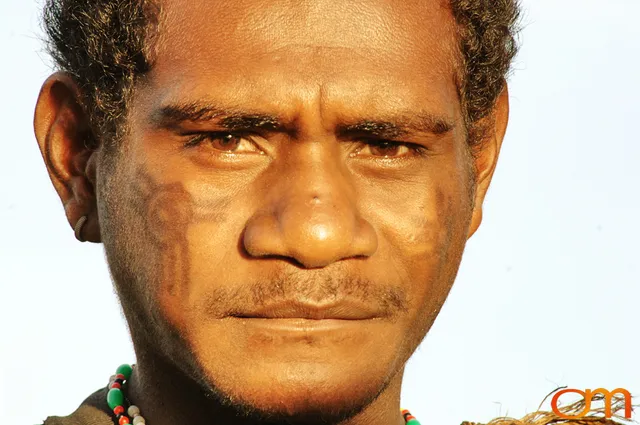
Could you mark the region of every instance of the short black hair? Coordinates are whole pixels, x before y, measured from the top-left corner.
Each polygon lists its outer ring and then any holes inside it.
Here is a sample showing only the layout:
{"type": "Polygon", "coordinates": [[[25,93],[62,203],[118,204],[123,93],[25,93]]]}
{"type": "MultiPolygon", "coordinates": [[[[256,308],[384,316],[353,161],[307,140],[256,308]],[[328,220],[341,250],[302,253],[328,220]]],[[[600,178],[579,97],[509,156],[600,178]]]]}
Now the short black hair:
{"type": "MultiPolygon", "coordinates": [[[[104,142],[120,139],[123,121],[136,79],[152,67],[151,41],[155,34],[159,12],[157,4],[152,0],[47,0],[43,12],[44,29],[48,39],[48,50],[59,69],[72,75],[82,92],[81,103],[89,117],[91,126],[96,138],[104,142]]],[[[450,0],[449,4],[457,24],[458,32],[461,81],[458,88],[468,129],[470,133],[469,142],[473,144],[483,138],[478,124],[489,114],[502,90],[518,46],[516,40],[520,11],[518,0],[450,0]]]]}

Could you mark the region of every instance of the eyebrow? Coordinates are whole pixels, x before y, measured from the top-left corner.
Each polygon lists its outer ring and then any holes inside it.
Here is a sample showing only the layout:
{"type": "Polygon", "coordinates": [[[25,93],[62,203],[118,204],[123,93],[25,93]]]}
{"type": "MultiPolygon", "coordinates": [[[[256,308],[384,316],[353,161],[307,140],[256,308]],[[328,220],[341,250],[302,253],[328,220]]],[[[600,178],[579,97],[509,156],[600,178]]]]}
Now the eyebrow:
{"type": "Polygon", "coordinates": [[[231,108],[221,108],[208,103],[192,102],[167,105],[160,108],[152,113],[150,122],[154,125],[160,128],[173,128],[184,122],[203,123],[215,120],[217,125],[231,131],[246,131],[260,129],[275,131],[282,131],[286,130],[283,120],[279,117],[274,115],[259,113],[231,108]]]}
{"type": "Polygon", "coordinates": [[[380,138],[395,138],[405,136],[412,133],[427,133],[437,135],[443,135],[449,133],[455,128],[455,124],[451,120],[429,113],[422,113],[414,115],[403,115],[393,119],[371,120],[363,120],[350,124],[342,124],[338,126],[338,134],[342,136],[359,135],[380,138]]]}
{"type": "MultiPolygon", "coordinates": [[[[172,104],[161,107],[152,114],[151,123],[160,128],[174,128],[184,122],[203,123],[215,120],[216,125],[230,131],[246,131],[265,130],[269,131],[295,133],[292,123],[276,115],[260,113],[234,108],[222,108],[210,103],[194,102],[172,104]]],[[[365,119],[337,124],[336,134],[341,137],[358,136],[392,139],[414,133],[426,133],[436,135],[442,135],[450,132],[455,128],[455,124],[449,119],[430,113],[392,115],[388,117],[365,119]]]]}

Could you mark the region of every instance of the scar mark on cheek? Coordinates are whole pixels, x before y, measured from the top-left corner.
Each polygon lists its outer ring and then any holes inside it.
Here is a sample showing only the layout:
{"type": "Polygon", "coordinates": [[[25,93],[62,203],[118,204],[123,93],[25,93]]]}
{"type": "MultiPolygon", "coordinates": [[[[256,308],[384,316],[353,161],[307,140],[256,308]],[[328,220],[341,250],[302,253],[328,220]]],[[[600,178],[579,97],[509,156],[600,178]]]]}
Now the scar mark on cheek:
{"type": "Polygon", "coordinates": [[[157,259],[156,266],[161,268],[160,273],[163,282],[167,283],[169,293],[173,295],[176,287],[185,285],[188,281],[190,269],[189,246],[187,238],[187,230],[194,217],[192,196],[180,182],[161,184],[156,181],[146,171],[142,171],[137,174],[136,181],[134,185],[137,208],[142,217],[147,233],[147,238],[156,250],[157,259]]]}
{"type": "Polygon", "coordinates": [[[439,186],[436,190],[436,206],[439,212],[443,211],[445,207],[445,204],[446,200],[444,192],[439,186]]]}

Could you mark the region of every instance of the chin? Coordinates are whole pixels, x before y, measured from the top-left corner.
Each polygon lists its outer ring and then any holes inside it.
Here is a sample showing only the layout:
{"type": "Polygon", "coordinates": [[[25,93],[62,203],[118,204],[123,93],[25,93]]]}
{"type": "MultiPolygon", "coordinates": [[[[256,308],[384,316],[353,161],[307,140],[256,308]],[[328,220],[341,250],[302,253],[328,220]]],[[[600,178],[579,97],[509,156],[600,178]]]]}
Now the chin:
{"type": "Polygon", "coordinates": [[[365,320],[322,320],[308,321],[279,319],[215,318],[194,315],[186,315],[187,319],[178,329],[185,347],[198,370],[198,380],[229,413],[229,417],[250,417],[255,423],[274,424],[335,424],[357,415],[371,405],[400,374],[410,349],[402,321],[377,319],[365,320]]]}
{"type": "Polygon", "coordinates": [[[361,370],[356,370],[357,364],[350,370],[343,370],[330,365],[292,362],[278,366],[274,365],[269,368],[253,368],[249,365],[242,370],[228,370],[224,372],[214,369],[205,370],[212,391],[226,407],[236,411],[239,415],[253,417],[258,421],[313,424],[337,423],[357,414],[371,404],[386,387],[388,383],[386,376],[376,376],[361,370]]]}

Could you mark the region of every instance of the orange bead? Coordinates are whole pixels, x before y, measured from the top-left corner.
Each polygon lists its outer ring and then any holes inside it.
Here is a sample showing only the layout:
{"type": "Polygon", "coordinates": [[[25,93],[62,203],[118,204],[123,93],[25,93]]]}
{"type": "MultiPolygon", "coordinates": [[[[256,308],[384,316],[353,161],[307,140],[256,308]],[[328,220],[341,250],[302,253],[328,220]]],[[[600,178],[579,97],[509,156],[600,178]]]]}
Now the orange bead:
{"type": "Polygon", "coordinates": [[[120,414],[124,413],[124,408],[121,404],[120,406],[116,406],[113,410],[113,411],[116,416],[120,414]]]}
{"type": "Polygon", "coordinates": [[[129,418],[126,416],[121,416],[119,420],[119,424],[121,425],[125,425],[130,423],[129,418]]]}

